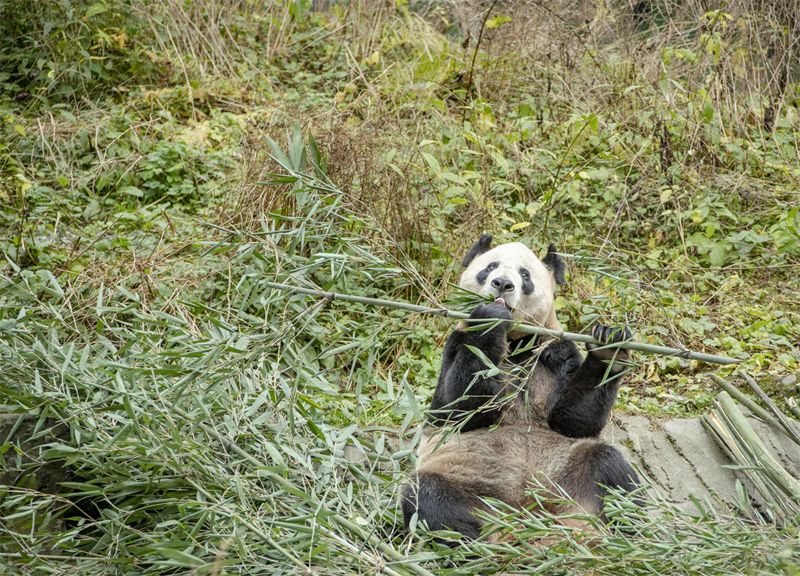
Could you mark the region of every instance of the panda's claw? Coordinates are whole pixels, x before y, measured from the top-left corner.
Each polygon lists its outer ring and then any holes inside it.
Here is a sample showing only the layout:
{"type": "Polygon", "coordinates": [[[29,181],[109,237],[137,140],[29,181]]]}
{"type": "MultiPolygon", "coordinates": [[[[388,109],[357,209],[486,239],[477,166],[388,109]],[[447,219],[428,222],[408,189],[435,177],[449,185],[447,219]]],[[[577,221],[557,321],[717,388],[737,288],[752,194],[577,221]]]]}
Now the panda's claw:
{"type": "Polygon", "coordinates": [[[586,346],[589,354],[605,363],[612,363],[612,372],[618,372],[624,369],[624,363],[629,360],[630,355],[628,350],[614,347],[607,347],[606,345],[618,343],[628,340],[632,337],[632,333],[626,326],[616,327],[611,327],[598,324],[592,328],[591,334],[599,343],[587,343],[586,346]]]}
{"type": "Polygon", "coordinates": [[[592,336],[600,342],[604,344],[623,342],[630,339],[633,336],[628,326],[614,327],[597,324],[592,328],[592,336]]]}

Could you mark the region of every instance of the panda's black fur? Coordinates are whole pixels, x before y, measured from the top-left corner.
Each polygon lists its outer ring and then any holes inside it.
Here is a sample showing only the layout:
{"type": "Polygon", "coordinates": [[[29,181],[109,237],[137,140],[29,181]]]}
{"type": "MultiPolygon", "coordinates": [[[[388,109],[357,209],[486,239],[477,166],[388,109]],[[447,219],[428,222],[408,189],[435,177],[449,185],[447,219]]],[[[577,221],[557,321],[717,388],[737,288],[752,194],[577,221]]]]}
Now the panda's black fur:
{"type": "MultiPolygon", "coordinates": [[[[574,343],[560,338],[540,342],[536,336],[508,333],[512,320],[524,320],[559,329],[553,307],[555,284],[564,284],[564,263],[551,245],[542,261],[521,244],[509,244],[491,248],[491,236],[484,235],[471,247],[463,261],[462,287],[499,297],[495,303],[479,305],[470,316],[474,319],[504,318],[476,329],[456,329],[448,338],[444,348],[442,366],[419,452],[418,467],[412,481],[403,488],[402,506],[406,527],[414,513],[433,530],[450,529],[476,539],[482,526],[472,510],[483,507],[482,498],[491,497],[519,507],[532,504],[526,493],[534,479],[566,492],[582,510],[603,517],[602,508],[606,487],[634,490],[639,479],[617,449],[596,439],[606,424],[619,387],[626,351],[590,346],[585,360],[574,343]],[[486,361],[469,348],[476,349],[502,371],[488,370],[486,361]]],[[[629,330],[596,326],[592,334],[604,343],[630,338],[629,330]]]]}

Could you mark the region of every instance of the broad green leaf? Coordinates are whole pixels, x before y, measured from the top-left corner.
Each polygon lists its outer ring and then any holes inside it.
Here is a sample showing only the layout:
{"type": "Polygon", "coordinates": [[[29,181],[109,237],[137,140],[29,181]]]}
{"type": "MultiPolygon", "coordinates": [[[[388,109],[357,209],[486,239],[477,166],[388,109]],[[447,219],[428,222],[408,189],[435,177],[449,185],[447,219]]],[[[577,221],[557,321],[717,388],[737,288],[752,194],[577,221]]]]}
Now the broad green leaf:
{"type": "Polygon", "coordinates": [[[709,253],[709,260],[712,265],[721,267],[724,266],[727,260],[728,248],[725,244],[718,242],[714,244],[709,253]]]}
{"type": "Polygon", "coordinates": [[[105,12],[108,10],[108,6],[103,2],[97,2],[88,7],[85,14],[85,18],[88,19],[105,12]]]}
{"type": "Polygon", "coordinates": [[[487,19],[485,26],[488,29],[495,29],[501,26],[506,23],[514,21],[511,17],[504,15],[497,15],[487,19]]]}
{"type": "Polygon", "coordinates": [[[144,194],[142,190],[135,186],[123,186],[117,190],[118,193],[125,194],[133,196],[140,198],[144,196],[144,194]]]}

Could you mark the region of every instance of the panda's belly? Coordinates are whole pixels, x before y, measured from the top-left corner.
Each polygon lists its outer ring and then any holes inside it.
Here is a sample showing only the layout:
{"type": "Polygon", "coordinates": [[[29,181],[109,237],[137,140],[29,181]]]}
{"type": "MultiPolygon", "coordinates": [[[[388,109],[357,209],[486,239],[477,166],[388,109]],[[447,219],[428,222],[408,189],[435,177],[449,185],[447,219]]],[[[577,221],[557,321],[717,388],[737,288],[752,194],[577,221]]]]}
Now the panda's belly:
{"type": "Polygon", "coordinates": [[[526,489],[533,478],[552,479],[562,467],[568,455],[572,440],[556,433],[541,425],[532,423],[503,425],[493,428],[473,430],[461,434],[447,429],[424,431],[418,457],[418,472],[439,474],[466,490],[476,495],[493,497],[517,506],[524,501],[526,489]]]}
{"type": "Polygon", "coordinates": [[[518,391],[514,400],[508,404],[501,418],[500,425],[512,425],[526,423],[537,423],[547,428],[547,409],[550,397],[556,387],[555,376],[549,369],[542,365],[536,364],[531,369],[522,385],[517,384],[518,391]]]}
{"type": "Polygon", "coordinates": [[[535,364],[522,384],[518,383],[516,396],[508,403],[496,427],[476,429],[461,433],[451,428],[425,429],[418,453],[418,471],[440,474],[473,494],[496,498],[513,505],[518,505],[525,501],[525,491],[534,477],[553,480],[564,464],[574,441],[551,430],[547,424],[547,407],[549,398],[555,387],[555,376],[544,365],[535,364]]]}

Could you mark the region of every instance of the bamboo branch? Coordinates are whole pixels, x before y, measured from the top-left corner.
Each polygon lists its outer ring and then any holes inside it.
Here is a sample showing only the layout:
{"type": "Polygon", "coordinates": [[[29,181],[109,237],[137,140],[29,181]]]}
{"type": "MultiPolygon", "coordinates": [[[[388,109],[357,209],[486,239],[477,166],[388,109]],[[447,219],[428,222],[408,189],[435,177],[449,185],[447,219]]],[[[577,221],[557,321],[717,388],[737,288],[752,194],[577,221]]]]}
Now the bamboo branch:
{"type": "MultiPolygon", "coordinates": [[[[529,334],[534,334],[580,342],[598,344],[610,348],[618,348],[660,355],[677,357],[711,363],[726,365],[738,364],[741,360],[723,356],[664,346],[654,345],[631,341],[610,344],[601,342],[589,335],[545,328],[524,323],[515,324],[514,331],[529,334]]],[[[404,310],[417,313],[437,315],[444,317],[470,321],[469,314],[450,310],[446,308],[429,307],[383,299],[350,295],[294,286],[273,282],[264,282],[265,286],[279,290],[325,298],[331,301],[338,300],[388,308],[404,310]]],[[[491,319],[481,319],[480,322],[486,322],[491,319]]]]}
{"type": "Polygon", "coordinates": [[[745,406],[754,414],[764,422],[772,426],[777,430],[783,430],[781,425],[777,419],[765,409],[754,401],[751,397],[746,394],[729,382],[714,374],[710,374],[711,379],[731,396],[745,406]]]}
{"type": "MultiPolygon", "coordinates": [[[[401,552],[371,532],[367,534],[353,521],[335,512],[326,513],[326,517],[331,519],[333,524],[347,532],[373,545],[387,556],[392,566],[383,566],[381,570],[395,576],[400,573],[395,568],[405,569],[418,576],[434,576],[432,573],[417,563],[409,559],[401,552]]],[[[259,472],[269,478],[288,492],[294,494],[303,495],[310,501],[305,493],[289,480],[271,470],[267,463],[260,460],[223,436],[220,432],[201,422],[196,422],[192,416],[174,404],[171,408],[188,422],[193,422],[205,432],[219,441],[226,449],[230,450],[254,465],[259,472]]],[[[316,524],[318,529],[328,530],[323,524],[316,524]]]]}
{"type": "Polygon", "coordinates": [[[796,427],[776,405],[749,374],[741,371],[741,375],[756,394],[767,406],[784,430],[787,436],[793,440],[796,444],[800,445],[800,435],[796,427]]]}
{"type": "Polygon", "coordinates": [[[800,501],[800,481],[793,477],[775,460],[748,422],[731,397],[724,391],[719,394],[717,401],[717,406],[726,416],[730,421],[732,426],[741,437],[756,463],[763,469],[764,474],[788,496],[794,499],[795,503],[800,501]]]}

